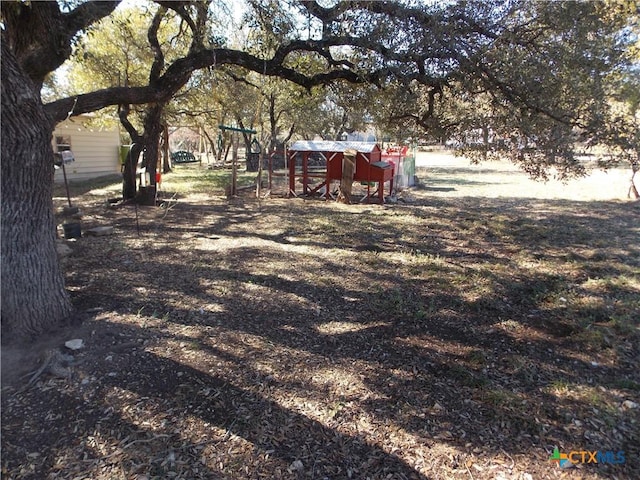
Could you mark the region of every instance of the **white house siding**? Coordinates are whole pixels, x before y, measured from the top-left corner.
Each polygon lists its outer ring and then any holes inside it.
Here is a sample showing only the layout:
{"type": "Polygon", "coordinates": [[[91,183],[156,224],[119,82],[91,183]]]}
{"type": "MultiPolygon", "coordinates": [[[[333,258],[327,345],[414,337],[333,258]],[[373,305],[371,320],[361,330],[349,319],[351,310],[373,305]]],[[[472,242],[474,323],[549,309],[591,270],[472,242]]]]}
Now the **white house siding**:
{"type": "MultiPolygon", "coordinates": [[[[118,129],[110,130],[87,129],[82,122],[82,117],[76,117],[60,123],[55,128],[52,140],[55,152],[57,150],[56,137],[61,136],[69,137],[72,151],[75,157],[75,161],[65,165],[68,180],[83,180],[111,174],[116,174],[120,172],[118,152],[120,142],[118,129]]],[[[61,168],[56,170],[55,181],[63,181],[63,173],[61,168]]]]}

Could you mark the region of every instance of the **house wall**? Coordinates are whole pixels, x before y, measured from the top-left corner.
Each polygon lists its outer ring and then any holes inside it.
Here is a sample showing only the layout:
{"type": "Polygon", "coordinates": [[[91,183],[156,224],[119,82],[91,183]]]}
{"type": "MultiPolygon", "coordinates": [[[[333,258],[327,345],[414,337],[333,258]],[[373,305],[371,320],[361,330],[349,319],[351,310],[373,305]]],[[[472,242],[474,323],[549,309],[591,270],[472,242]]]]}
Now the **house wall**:
{"type": "Polygon", "coordinates": [[[372,129],[368,129],[366,132],[361,131],[357,131],[350,133],[346,133],[345,140],[351,142],[363,142],[372,143],[377,141],[376,134],[372,129]]]}
{"type": "MultiPolygon", "coordinates": [[[[83,180],[111,174],[116,174],[120,172],[120,167],[118,151],[120,142],[118,129],[108,130],[87,129],[83,124],[82,117],[75,117],[58,124],[54,131],[52,142],[55,151],[57,151],[56,137],[65,137],[70,139],[71,150],[75,156],[75,161],[65,165],[68,180],[83,180]]],[[[62,169],[57,169],[54,178],[58,183],[64,181],[62,169]]]]}

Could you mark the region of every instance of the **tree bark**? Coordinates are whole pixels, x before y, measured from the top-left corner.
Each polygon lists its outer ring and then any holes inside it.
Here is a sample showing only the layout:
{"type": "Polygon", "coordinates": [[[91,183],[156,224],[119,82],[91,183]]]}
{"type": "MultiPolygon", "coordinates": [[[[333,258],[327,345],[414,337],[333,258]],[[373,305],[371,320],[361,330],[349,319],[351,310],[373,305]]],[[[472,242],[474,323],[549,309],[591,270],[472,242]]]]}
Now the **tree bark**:
{"type": "Polygon", "coordinates": [[[164,123],[163,127],[161,144],[162,170],[163,175],[172,171],[172,167],[170,155],[169,150],[169,137],[168,124],[164,123]]]}
{"type": "Polygon", "coordinates": [[[118,113],[121,124],[129,134],[131,141],[131,148],[127,156],[122,169],[123,183],[122,192],[124,200],[129,200],[135,198],[137,190],[136,172],[137,168],[138,160],[143,148],[143,141],[142,137],[135,128],[128,118],[130,111],[130,107],[127,103],[119,106],[118,113]]]}
{"type": "Polygon", "coordinates": [[[204,128],[203,127],[202,132],[206,138],[206,139],[209,144],[210,150],[217,164],[219,162],[221,155],[221,154],[219,150],[222,150],[222,148],[219,149],[215,142],[208,133],[206,129],[204,128]]]}
{"type": "Polygon", "coordinates": [[[270,153],[275,151],[278,139],[278,132],[276,116],[275,109],[275,95],[271,94],[269,97],[269,114],[270,136],[270,141],[268,149],[270,153]]]}
{"type": "MultiPolygon", "coordinates": [[[[259,168],[259,155],[255,155],[251,153],[251,138],[249,133],[242,132],[242,136],[245,147],[245,156],[246,172],[258,172],[259,168]]],[[[245,125],[243,123],[241,118],[239,116],[236,120],[240,128],[245,129],[245,125]]],[[[250,127],[253,128],[253,125],[250,127]]]]}
{"type": "Polygon", "coordinates": [[[67,13],[63,13],[58,2],[0,2],[4,24],[2,41],[8,43],[8,47],[14,54],[24,74],[30,78],[36,86],[40,87],[47,74],[55,70],[68,59],[72,51],[72,41],[78,31],[111,14],[120,2],[116,1],[83,2],[67,13]]]}
{"type": "Polygon", "coordinates": [[[2,306],[1,324],[3,342],[15,339],[25,339],[64,324],[72,312],[72,306],[64,287],[64,280],[59,264],[55,245],[56,235],[52,200],[53,174],[52,124],[45,114],[40,99],[38,88],[21,69],[6,43],[2,41],[1,85],[2,120],[1,124],[2,142],[1,164],[2,206],[1,266],[2,278],[1,286],[2,306]]]}
{"type": "Polygon", "coordinates": [[[163,130],[163,126],[162,117],[165,105],[163,102],[150,106],[146,114],[144,122],[144,143],[143,166],[146,167],[146,171],[150,174],[150,183],[155,186],[155,174],[157,169],[159,154],[159,149],[160,141],[163,130]]]}
{"type": "Polygon", "coordinates": [[[130,200],[136,198],[137,188],[137,175],[136,175],[138,160],[143,148],[142,142],[132,143],[132,146],[128,154],[124,165],[122,174],[123,176],[123,186],[122,191],[124,200],[130,200]]]}

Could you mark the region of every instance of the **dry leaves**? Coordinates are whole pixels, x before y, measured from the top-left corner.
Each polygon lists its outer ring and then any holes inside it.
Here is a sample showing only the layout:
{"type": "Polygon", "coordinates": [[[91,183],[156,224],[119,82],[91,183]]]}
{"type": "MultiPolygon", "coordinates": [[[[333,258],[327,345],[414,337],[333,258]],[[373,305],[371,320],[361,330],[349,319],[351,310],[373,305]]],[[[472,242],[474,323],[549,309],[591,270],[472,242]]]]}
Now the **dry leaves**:
{"type": "Polygon", "coordinates": [[[49,342],[56,349],[70,338],[83,340],[84,348],[74,351],[70,379],[43,375],[21,392],[21,378],[3,376],[2,413],[3,478],[12,479],[299,479],[540,479],[572,476],[548,462],[553,448],[626,450],[627,465],[585,465],[573,470],[583,479],[634,478],[639,474],[638,334],[626,324],[593,326],[586,315],[622,319],[637,300],[638,284],[619,280],[639,268],[631,240],[636,227],[624,205],[565,204],[537,201],[506,205],[500,200],[420,199],[417,191],[415,204],[385,207],[274,199],[260,204],[248,198],[228,202],[215,197],[178,199],[170,211],[141,208],[140,237],[131,208],[107,209],[96,198],[81,199],[86,224],[113,224],[114,236],[83,238],[71,245],[74,252],[63,260],[69,288],[84,322],[49,342]],[[572,240],[599,243],[596,260],[582,259],[572,240]],[[597,276],[610,279],[600,293],[586,279],[597,276]],[[580,310],[582,297],[591,304],[603,301],[601,310],[580,310]],[[599,241],[604,232],[617,239],[615,249],[599,241]],[[608,347],[595,334],[606,331],[608,347]],[[530,233],[544,228],[544,239],[530,233]]]}

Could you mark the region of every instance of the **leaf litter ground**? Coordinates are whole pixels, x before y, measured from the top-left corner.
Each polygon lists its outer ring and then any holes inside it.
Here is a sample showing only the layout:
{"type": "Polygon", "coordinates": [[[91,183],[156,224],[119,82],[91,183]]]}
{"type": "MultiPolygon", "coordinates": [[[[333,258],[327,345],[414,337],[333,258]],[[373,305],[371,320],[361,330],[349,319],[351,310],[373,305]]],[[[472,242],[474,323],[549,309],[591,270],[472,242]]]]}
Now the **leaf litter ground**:
{"type": "Polygon", "coordinates": [[[260,202],[247,196],[230,200],[206,191],[172,194],[169,175],[164,206],[135,208],[107,208],[101,191],[91,190],[73,198],[84,214],[83,226],[114,225],[115,235],[68,241],[74,253],[62,260],[68,288],[78,312],[76,323],[31,347],[3,346],[2,435],[2,479],[261,479],[454,479],[639,478],[640,375],[639,370],[640,252],[638,203],[437,195],[463,186],[462,180],[448,184],[452,172],[433,170],[404,202],[393,205],[345,205],[315,200],[273,198],[260,202]],[[556,447],[561,451],[625,451],[625,464],[581,464],[563,470],[548,459],[556,447]],[[84,339],[83,349],[64,352],[69,363],[61,376],[44,372],[30,384],[24,375],[38,369],[44,352],[59,348],[72,337],[84,339]]]}

